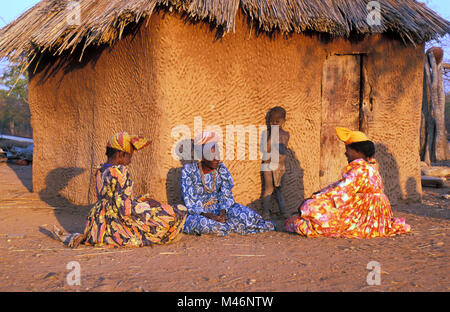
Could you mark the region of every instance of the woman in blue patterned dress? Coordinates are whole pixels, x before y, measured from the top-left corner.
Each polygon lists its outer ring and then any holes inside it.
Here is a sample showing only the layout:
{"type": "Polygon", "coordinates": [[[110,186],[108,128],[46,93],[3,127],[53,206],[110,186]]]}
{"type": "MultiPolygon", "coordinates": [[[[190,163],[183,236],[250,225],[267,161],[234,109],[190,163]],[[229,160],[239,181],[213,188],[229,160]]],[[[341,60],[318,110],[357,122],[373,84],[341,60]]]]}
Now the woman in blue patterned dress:
{"type": "Polygon", "coordinates": [[[216,134],[209,132],[204,132],[200,137],[195,140],[197,146],[201,145],[203,150],[202,161],[185,164],[182,169],[181,178],[181,190],[183,200],[188,212],[184,228],[184,232],[190,234],[210,234],[223,236],[233,232],[244,234],[257,233],[271,231],[275,229],[274,224],[270,221],[266,221],[258,214],[250,208],[235,202],[232,191],[234,184],[231,174],[223,163],[219,161],[218,148],[216,148],[216,134]]]}

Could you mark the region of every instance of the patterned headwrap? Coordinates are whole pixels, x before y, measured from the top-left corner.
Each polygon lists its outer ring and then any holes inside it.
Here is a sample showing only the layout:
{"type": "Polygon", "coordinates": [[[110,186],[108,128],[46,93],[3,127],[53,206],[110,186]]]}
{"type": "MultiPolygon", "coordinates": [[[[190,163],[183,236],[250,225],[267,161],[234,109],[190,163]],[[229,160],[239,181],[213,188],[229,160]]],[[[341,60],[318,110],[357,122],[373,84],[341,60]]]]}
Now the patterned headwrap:
{"type": "Polygon", "coordinates": [[[131,153],[131,149],[132,145],[136,151],[150,144],[149,140],[141,136],[135,135],[130,135],[126,132],[120,132],[111,137],[107,143],[107,147],[113,148],[124,152],[131,153]]]}
{"type": "Polygon", "coordinates": [[[363,132],[357,131],[353,131],[347,128],[341,127],[336,127],[336,132],[338,137],[341,141],[345,142],[346,145],[357,142],[368,141],[369,139],[363,132]]]}
{"type": "Polygon", "coordinates": [[[203,145],[209,143],[218,143],[218,135],[214,132],[202,132],[194,138],[194,145],[203,145]]]}

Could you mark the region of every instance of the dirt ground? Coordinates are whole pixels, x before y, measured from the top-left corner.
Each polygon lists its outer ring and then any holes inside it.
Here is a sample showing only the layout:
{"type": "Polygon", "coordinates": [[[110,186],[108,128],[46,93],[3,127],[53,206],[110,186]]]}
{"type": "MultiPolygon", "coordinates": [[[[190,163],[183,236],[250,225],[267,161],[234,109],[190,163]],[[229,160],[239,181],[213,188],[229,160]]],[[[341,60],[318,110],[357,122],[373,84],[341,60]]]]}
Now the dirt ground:
{"type": "Polygon", "coordinates": [[[55,224],[69,231],[82,231],[89,207],[76,206],[61,198],[45,199],[31,192],[31,166],[23,166],[0,164],[0,291],[43,291],[47,292],[60,291],[173,291],[180,292],[203,291],[259,292],[348,291],[431,291],[446,292],[450,290],[449,275],[449,258],[450,200],[441,196],[449,193],[449,187],[438,189],[425,188],[423,202],[393,206],[394,216],[405,217],[414,231],[410,234],[391,238],[357,239],[304,238],[297,235],[284,232],[274,232],[243,236],[235,234],[226,237],[198,236],[184,236],[179,242],[168,245],[131,249],[108,249],[85,247],[70,249],[63,246],[49,235],[48,230],[55,224]],[[368,285],[367,276],[371,271],[366,267],[370,261],[378,261],[381,269],[380,285],[368,285]],[[74,271],[66,265],[75,260],[80,264],[80,285],[70,286],[67,279],[74,271]]]}

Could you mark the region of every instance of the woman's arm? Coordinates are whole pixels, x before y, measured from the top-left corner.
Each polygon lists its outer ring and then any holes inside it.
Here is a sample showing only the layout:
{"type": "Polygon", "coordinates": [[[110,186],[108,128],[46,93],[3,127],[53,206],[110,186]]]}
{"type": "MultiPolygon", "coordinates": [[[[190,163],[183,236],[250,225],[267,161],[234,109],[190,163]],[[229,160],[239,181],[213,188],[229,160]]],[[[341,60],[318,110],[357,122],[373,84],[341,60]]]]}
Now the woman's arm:
{"type": "Polygon", "coordinates": [[[232,191],[233,186],[234,188],[234,182],[232,178],[231,174],[225,166],[225,165],[221,164],[218,169],[218,173],[222,181],[218,195],[218,200],[219,206],[221,210],[225,210],[225,213],[235,202],[234,197],[232,191]]]}
{"type": "Polygon", "coordinates": [[[181,175],[181,192],[182,198],[187,209],[189,214],[201,214],[203,211],[203,207],[201,202],[197,196],[194,191],[195,179],[192,171],[185,165],[182,170],[181,175]]]}
{"type": "Polygon", "coordinates": [[[157,201],[152,198],[151,198],[149,194],[146,194],[142,195],[137,198],[136,197],[136,201],[141,203],[143,202],[147,203],[152,207],[156,207],[161,206],[161,203],[157,201]]]}
{"type": "Polygon", "coordinates": [[[357,193],[360,187],[356,182],[358,177],[359,173],[355,168],[351,168],[346,170],[340,180],[335,182],[322,190],[320,192],[313,195],[312,198],[327,198],[338,195],[346,195],[348,196],[357,193]]]}
{"type": "Polygon", "coordinates": [[[135,206],[134,200],[133,183],[131,179],[128,171],[125,166],[118,166],[116,167],[112,167],[109,169],[110,181],[110,185],[112,193],[112,198],[115,203],[118,210],[121,215],[126,216],[130,216],[132,207],[135,206]]]}

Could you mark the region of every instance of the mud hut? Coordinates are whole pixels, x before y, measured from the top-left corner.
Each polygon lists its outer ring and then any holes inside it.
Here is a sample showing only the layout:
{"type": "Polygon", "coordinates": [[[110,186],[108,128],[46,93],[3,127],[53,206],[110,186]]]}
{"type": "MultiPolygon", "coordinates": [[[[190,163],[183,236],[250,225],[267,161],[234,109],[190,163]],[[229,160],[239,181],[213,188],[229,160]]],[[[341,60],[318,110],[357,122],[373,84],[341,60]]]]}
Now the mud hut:
{"type": "MultiPolygon", "coordinates": [[[[339,176],[346,163],[343,146],[336,140],[333,128],[338,125],[365,131],[377,144],[377,155],[386,184],[386,190],[392,201],[408,198],[419,201],[421,194],[419,144],[420,113],[424,62],[424,42],[449,33],[449,23],[421,3],[410,0],[381,0],[375,3],[364,0],[299,0],[291,1],[243,0],[185,1],[167,0],[43,0],[0,31],[0,55],[23,63],[30,73],[29,96],[35,144],[33,167],[33,188],[35,192],[56,192],[79,205],[93,201],[92,167],[105,160],[105,143],[113,133],[124,130],[152,138],[151,147],[135,155],[131,170],[139,192],[148,192],[161,201],[180,202],[179,177],[182,162],[173,157],[177,144],[183,139],[177,129],[190,129],[193,135],[200,119],[202,129],[212,124],[225,132],[226,126],[265,126],[265,113],[273,106],[282,105],[287,111],[286,129],[291,133],[284,190],[288,211],[293,212],[305,197],[339,176]]],[[[235,179],[235,200],[257,208],[261,192],[260,159],[249,160],[249,141],[244,145],[244,160],[226,154],[225,162],[235,179]]]]}

